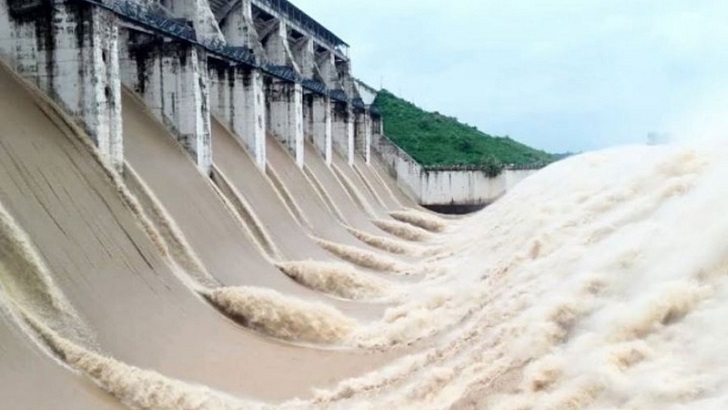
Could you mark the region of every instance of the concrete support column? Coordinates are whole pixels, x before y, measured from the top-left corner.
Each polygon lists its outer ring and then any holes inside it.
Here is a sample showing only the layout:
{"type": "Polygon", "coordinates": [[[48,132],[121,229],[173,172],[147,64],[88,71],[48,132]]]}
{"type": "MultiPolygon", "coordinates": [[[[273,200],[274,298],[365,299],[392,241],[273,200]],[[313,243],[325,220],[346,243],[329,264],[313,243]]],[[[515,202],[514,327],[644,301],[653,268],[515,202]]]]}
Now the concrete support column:
{"type": "Polygon", "coordinates": [[[337,89],[341,88],[335,62],[335,57],[332,52],[326,51],[317,58],[317,63],[318,69],[324,82],[329,89],[337,89]]]}
{"type": "Polygon", "coordinates": [[[266,163],[266,155],[265,134],[266,136],[264,81],[262,73],[258,70],[253,68],[240,66],[234,67],[225,66],[210,68],[211,87],[210,98],[211,111],[217,118],[229,127],[252,155],[260,169],[265,169],[266,163]]]}
{"type": "Polygon", "coordinates": [[[264,45],[266,54],[269,61],[275,65],[292,67],[296,72],[300,73],[300,69],[294,59],[293,54],[289,46],[287,28],[285,22],[280,20],[274,24],[277,24],[267,38],[264,45]]]}
{"type": "Polygon", "coordinates": [[[303,37],[292,45],[293,56],[300,70],[300,74],[305,78],[314,78],[315,60],[314,45],[313,40],[309,37],[303,37]]]}
{"type": "Polygon", "coordinates": [[[118,38],[118,28],[116,18],[108,12],[100,8],[62,2],[54,3],[53,32],[54,53],[51,72],[46,73],[50,76],[47,82],[51,87],[51,91],[73,117],[79,121],[90,135],[104,158],[118,169],[122,169],[123,157],[121,106],[121,85],[119,77],[118,38]]]}
{"type": "Polygon", "coordinates": [[[271,130],[275,137],[285,145],[294,156],[297,164],[301,169],[304,164],[303,103],[303,91],[301,85],[276,79],[273,79],[269,86],[268,93],[270,122],[271,130]]]}
{"type": "Polygon", "coordinates": [[[370,163],[372,132],[372,120],[368,111],[360,111],[355,114],[355,142],[356,150],[365,160],[368,165],[370,163]]]}
{"type": "Polygon", "coordinates": [[[177,17],[191,22],[197,34],[198,38],[214,39],[219,40],[224,40],[223,36],[219,28],[216,20],[207,0],[161,0],[160,3],[173,13],[177,17]]]}
{"type": "MultiPolygon", "coordinates": [[[[220,118],[225,120],[236,135],[254,157],[259,168],[265,169],[267,159],[265,139],[266,135],[266,112],[264,79],[262,74],[259,70],[248,67],[233,67],[224,69],[227,74],[224,84],[220,84],[214,92],[216,96],[221,95],[221,101],[213,110],[220,118]]],[[[220,27],[229,46],[243,47],[253,50],[256,55],[265,55],[259,40],[252,14],[252,0],[242,0],[227,16],[220,27]]]]}
{"type": "Polygon", "coordinates": [[[327,165],[330,165],[332,160],[332,147],[333,143],[332,138],[333,134],[332,121],[332,111],[330,97],[322,95],[314,94],[312,97],[312,132],[313,142],[318,151],[323,155],[327,165]]]}
{"type": "Polygon", "coordinates": [[[55,0],[36,4],[3,1],[0,5],[0,51],[20,74],[34,82],[60,105],[90,136],[104,159],[119,169],[123,162],[123,153],[118,48],[118,24],[115,16],[103,9],[77,2],[55,0]]]}
{"type": "Polygon", "coordinates": [[[333,148],[347,159],[347,162],[353,166],[355,148],[354,141],[354,125],[352,109],[350,104],[337,101],[333,106],[332,126],[333,130],[333,148]]]}
{"type": "MultiPolygon", "coordinates": [[[[207,70],[207,55],[192,45],[157,38],[152,40],[130,45],[129,55],[124,59],[122,67],[122,77],[126,83],[142,96],[147,106],[171,131],[192,157],[197,166],[207,175],[211,170],[211,142],[209,88],[207,70]]],[[[144,36],[137,36],[137,40],[144,39],[144,36]]]]}
{"type": "Polygon", "coordinates": [[[232,9],[220,26],[221,30],[228,44],[232,46],[241,47],[246,47],[254,50],[256,55],[262,55],[263,50],[260,44],[258,34],[253,20],[252,11],[252,0],[241,0],[240,5],[232,9]]]}
{"type": "Polygon", "coordinates": [[[169,81],[163,98],[172,104],[165,104],[165,117],[171,118],[178,131],[177,138],[194,159],[196,163],[206,174],[210,172],[212,163],[211,152],[211,134],[209,100],[209,87],[207,73],[207,58],[205,53],[193,47],[189,47],[182,53],[182,58],[178,61],[178,55],[174,53],[163,57],[162,66],[172,69],[179,63],[178,77],[177,81],[169,81]]]}

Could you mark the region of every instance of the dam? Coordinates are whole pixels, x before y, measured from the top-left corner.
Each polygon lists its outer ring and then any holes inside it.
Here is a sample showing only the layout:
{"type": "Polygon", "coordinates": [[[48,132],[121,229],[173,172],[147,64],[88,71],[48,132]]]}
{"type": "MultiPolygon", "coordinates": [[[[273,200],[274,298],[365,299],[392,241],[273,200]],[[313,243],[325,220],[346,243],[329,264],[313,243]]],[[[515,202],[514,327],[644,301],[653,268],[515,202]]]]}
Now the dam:
{"type": "Polygon", "coordinates": [[[354,77],[347,43],[287,0],[0,0],[0,406],[15,409],[416,409],[721,408],[728,385],[718,336],[724,323],[728,236],[725,144],[625,147],[576,156],[538,170],[513,167],[494,179],[477,170],[425,168],[417,164],[383,135],[383,118],[373,105],[377,91],[354,77]],[[464,216],[441,215],[428,208],[456,204],[485,210],[464,216]]]}

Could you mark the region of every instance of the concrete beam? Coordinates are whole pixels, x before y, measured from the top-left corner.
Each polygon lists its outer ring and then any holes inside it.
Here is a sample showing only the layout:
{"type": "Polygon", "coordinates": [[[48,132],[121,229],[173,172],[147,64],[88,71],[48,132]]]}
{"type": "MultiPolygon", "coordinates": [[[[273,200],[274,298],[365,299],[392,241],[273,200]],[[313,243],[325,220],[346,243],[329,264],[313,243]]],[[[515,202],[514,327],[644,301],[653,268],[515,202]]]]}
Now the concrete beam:
{"type": "Polygon", "coordinates": [[[231,67],[222,65],[216,66],[214,62],[209,62],[211,66],[209,70],[211,83],[210,102],[212,113],[230,128],[252,155],[260,169],[264,171],[266,164],[266,150],[265,139],[266,133],[265,114],[265,87],[262,73],[256,69],[241,66],[231,67]]]}
{"type": "Polygon", "coordinates": [[[276,79],[272,79],[268,87],[267,93],[269,108],[269,118],[271,130],[277,139],[283,143],[294,156],[297,165],[303,169],[304,161],[303,96],[303,91],[301,85],[276,79]]]}
{"type": "Polygon", "coordinates": [[[0,52],[19,73],[35,83],[48,94],[75,120],[88,132],[103,158],[120,170],[123,163],[123,154],[118,49],[118,25],[115,16],[102,9],[76,2],[64,1],[42,2],[28,16],[10,11],[7,1],[0,1],[0,52]]]}
{"type": "Polygon", "coordinates": [[[333,148],[335,150],[345,157],[350,165],[353,165],[355,149],[354,136],[354,118],[351,105],[343,102],[335,102],[332,107],[332,126],[333,130],[332,134],[333,148]]]}
{"type": "Polygon", "coordinates": [[[206,53],[192,45],[160,38],[151,38],[142,34],[124,30],[129,42],[128,54],[122,58],[122,78],[125,84],[141,95],[148,107],[156,117],[163,121],[192,157],[197,166],[207,175],[211,170],[211,140],[209,90],[206,53]]]}

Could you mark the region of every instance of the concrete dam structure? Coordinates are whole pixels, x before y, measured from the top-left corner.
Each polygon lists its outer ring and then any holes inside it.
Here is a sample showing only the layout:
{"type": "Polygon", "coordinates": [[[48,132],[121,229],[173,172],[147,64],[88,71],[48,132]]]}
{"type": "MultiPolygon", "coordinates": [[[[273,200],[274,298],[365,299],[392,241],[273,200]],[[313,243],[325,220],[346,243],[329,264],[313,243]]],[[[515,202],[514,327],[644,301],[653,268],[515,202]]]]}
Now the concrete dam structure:
{"type": "Polygon", "coordinates": [[[720,408],[728,384],[720,360],[723,347],[698,336],[721,328],[725,315],[727,196],[725,181],[728,154],[724,145],[689,147],[634,147],[575,156],[527,177],[515,170],[474,193],[492,200],[523,179],[490,207],[470,216],[441,216],[418,205],[425,197],[447,203],[457,196],[462,176],[432,176],[386,148],[379,115],[372,107],[375,91],[353,78],[346,43],[289,2],[282,0],[0,0],[0,407],[12,409],[360,409],[701,408],[720,408]]]}

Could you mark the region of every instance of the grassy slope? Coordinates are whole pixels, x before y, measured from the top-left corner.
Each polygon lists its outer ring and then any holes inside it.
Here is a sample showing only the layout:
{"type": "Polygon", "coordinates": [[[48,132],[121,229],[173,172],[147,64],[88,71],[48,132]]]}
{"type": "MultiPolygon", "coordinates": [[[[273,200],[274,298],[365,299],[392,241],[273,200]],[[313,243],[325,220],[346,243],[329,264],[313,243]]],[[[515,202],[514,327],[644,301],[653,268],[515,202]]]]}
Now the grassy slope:
{"type": "Polygon", "coordinates": [[[496,163],[505,164],[526,165],[552,162],[556,158],[551,154],[537,150],[506,137],[497,137],[486,134],[453,118],[436,113],[426,112],[413,104],[399,98],[386,90],[381,90],[375,103],[384,120],[385,135],[402,148],[421,164],[426,166],[485,165],[496,163]]]}

